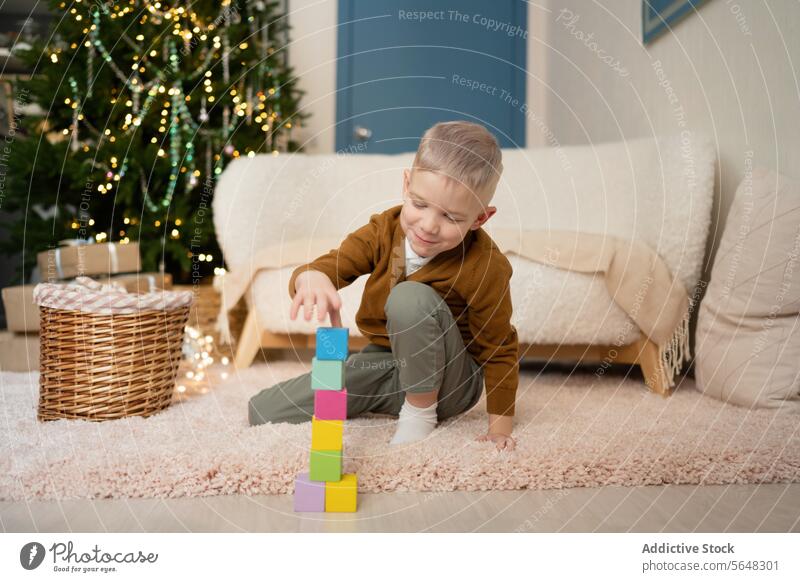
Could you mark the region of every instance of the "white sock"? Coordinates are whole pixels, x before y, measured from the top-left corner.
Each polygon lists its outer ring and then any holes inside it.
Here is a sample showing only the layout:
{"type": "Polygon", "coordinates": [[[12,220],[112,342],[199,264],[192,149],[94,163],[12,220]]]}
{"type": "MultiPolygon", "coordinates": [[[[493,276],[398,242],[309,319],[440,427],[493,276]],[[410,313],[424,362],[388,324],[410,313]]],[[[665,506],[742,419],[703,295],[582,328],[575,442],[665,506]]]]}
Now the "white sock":
{"type": "Polygon", "coordinates": [[[400,412],[396,432],[390,444],[399,444],[417,441],[426,437],[435,429],[437,422],[437,402],[426,408],[420,408],[411,404],[406,400],[403,405],[400,412]]]}

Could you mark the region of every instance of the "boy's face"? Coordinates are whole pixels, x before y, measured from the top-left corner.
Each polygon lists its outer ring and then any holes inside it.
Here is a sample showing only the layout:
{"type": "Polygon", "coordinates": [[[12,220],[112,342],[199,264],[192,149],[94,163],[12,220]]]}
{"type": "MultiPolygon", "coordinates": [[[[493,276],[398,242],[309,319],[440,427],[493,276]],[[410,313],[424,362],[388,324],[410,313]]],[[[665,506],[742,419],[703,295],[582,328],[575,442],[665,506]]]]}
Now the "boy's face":
{"type": "Polygon", "coordinates": [[[404,173],[403,186],[403,205],[400,216],[401,226],[414,251],[421,257],[431,256],[452,249],[461,243],[468,231],[480,228],[496,211],[495,207],[486,205],[466,187],[435,172],[405,169],[404,173]]]}

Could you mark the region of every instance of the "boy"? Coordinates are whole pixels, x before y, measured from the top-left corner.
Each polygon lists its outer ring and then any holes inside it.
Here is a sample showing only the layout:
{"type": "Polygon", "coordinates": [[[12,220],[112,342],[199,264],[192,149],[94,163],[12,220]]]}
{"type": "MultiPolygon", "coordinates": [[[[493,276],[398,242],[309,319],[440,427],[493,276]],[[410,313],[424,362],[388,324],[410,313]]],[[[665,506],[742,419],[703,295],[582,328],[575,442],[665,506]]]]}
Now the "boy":
{"type": "MultiPolygon", "coordinates": [[[[485,379],[489,429],[476,440],[493,440],[499,449],[513,450],[516,441],[511,437],[518,375],[518,342],[516,329],[511,325],[510,263],[481,228],[497,209],[489,205],[502,172],[501,151],[495,138],[481,125],[460,121],[436,124],[424,133],[411,169],[404,170],[402,204],[372,216],[369,223],[347,236],[340,247],[293,271],[288,287],[293,300],[289,316],[294,320],[301,306],[308,321],[315,306],[320,323],[329,315],[332,326],[341,326],[339,289],[370,272],[355,321],[371,343],[360,352],[350,355],[344,368],[348,419],[368,411],[400,416],[392,444],[412,442],[427,437],[439,421],[466,412],[479,401],[485,379]]],[[[314,412],[309,372],[261,391],[249,402],[249,423],[308,421],[314,412]]]]}

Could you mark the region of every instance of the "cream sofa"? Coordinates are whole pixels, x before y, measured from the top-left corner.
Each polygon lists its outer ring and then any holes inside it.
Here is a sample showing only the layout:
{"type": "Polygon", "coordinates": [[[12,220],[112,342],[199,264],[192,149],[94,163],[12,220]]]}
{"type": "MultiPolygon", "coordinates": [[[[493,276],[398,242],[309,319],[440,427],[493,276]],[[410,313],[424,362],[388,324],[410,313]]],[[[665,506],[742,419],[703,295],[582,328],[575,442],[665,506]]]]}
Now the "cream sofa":
{"type": "MultiPolygon", "coordinates": [[[[715,151],[708,138],[687,135],[658,138],[643,138],[621,142],[557,148],[503,150],[504,172],[492,204],[499,210],[484,228],[490,235],[493,229],[575,230],[641,240],[655,250],[690,296],[699,280],[709,227],[714,183],[715,151]]],[[[259,249],[313,237],[341,239],[368,221],[371,215],[401,202],[402,170],[411,165],[413,153],[394,155],[291,154],[263,155],[235,160],[221,175],[213,200],[214,220],[218,239],[230,270],[245,269],[259,249]]],[[[510,254],[514,316],[523,355],[565,360],[610,361],[640,364],[647,379],[651,368],[658,365],[654,346],[615,302],[599,277],[555,268],[510,254]]],[[[237,349],[236,365],[248,366],[260,347],[312,347],[318,322],[289,319],[288,281],[294,266],[258,272],[247,294],[249,315],[237,349]]],[[[343,325],[350,328],[354,349],[367,343],[354,323],[367,275],[341,290],[343,325]]],[[[651,389],[667,395],[670,387],[648,380],[651,389]]]]}

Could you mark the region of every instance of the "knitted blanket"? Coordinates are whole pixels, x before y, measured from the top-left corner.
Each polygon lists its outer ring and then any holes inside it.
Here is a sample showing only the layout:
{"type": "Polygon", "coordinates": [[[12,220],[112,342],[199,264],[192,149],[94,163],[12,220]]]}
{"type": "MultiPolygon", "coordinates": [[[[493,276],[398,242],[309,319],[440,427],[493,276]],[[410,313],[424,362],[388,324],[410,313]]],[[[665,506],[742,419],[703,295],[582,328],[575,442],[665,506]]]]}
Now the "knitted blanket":
{"type": "MultiPolygon", "coordinates": [[[[606,235],[572,231],[522,231],[507,229],[493,229],[490,234],[501,252],[518,256],[556,268],[601,275],[611,297],[659,348],[663,381],[671,387],[683,362],[689,360],[688,327],[691,302],[683,283],[674,277],[660,256],[647,244],[606,235]]],[[[276,269],[306,263],[340,245],[340,238],[316,238],[286,242],[276,247],[264,248],[235,270],[226,274],[222,280],[222,303],[218,326],[223,337],[229,338],[227,314],[247,291],[257,273],[263,269],[276,269]]]]}

